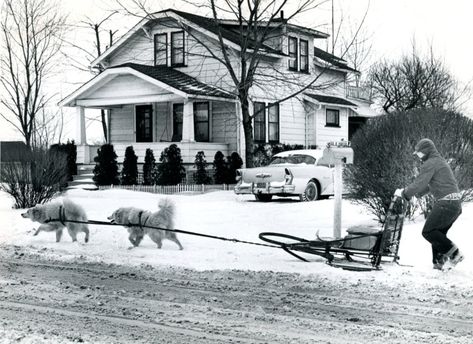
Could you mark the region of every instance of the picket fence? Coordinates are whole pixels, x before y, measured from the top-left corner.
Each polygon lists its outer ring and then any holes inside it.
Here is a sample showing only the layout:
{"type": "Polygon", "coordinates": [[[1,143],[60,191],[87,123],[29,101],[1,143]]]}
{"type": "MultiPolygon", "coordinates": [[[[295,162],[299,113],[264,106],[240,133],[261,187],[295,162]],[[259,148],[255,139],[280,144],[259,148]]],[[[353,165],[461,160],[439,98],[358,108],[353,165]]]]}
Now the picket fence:
{"type": "Polygon", "coordinates": [[[146,192],[158,194],[167,194],[190,193],[203,193],[211,191],[223,190],[225,191],[229,190],[233,190],[233,185],[223,184],[206,185],[204,184],[180,184],[176,185],[114,185],[98,186],[99,190],[119,189],[135,191],[146,192]]]}

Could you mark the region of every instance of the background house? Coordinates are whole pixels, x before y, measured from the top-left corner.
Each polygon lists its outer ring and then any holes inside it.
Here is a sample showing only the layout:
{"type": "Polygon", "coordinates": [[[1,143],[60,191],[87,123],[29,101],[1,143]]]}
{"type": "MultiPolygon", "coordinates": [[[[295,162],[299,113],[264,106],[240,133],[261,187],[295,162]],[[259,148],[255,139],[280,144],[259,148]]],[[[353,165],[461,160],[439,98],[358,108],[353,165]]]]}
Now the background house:
{"type": "MultiPolygon", "coordinates": [[[[217,28],[213,19],[174,10],[165,10],[144,18],[110,48],[92,63],[92,67],[101,67],[104,71],[62,100],[60,105],[77,108],[77,123],[78,163],[88,164],[93,160],[97,147],[86,145],[85,109],[107,109],[109,142],[114,145],[120,162],[122,162],[126,146],[133,145],[139,162],[143,162],[146,149],[151,147],[157,155],[172,142],[178,144],[185,163],[192,164],[197,151],[204,151],[208,160],[212,160],[215,153],[221,150],[226,156],[235,150],[244,158],[244,140],[239,103],[231,77],[226,69],[217,59],[222,58],[218,43],[219,32],[233,53],[229,58],[238,61],[239,47],[235,21],[221,20],[217,28]]],[[[318,48],[315,43],[325,41],[329,35],[318,31],[290,24],[281,19],[284,25],[279,25],[260,52],[262,56],[251,92],[250,111],[255,114],[253,123],[255,143],[278,143],[325,146],[328,141],[349,139],[349,133],[369,115],[369,99],[359,96],[363,93],[347,85],[347,74],[358,72],[348,66],[345,61],[318,48]],[[296,96],[286,99],[287,95],[301,90],[296,96]]]]}

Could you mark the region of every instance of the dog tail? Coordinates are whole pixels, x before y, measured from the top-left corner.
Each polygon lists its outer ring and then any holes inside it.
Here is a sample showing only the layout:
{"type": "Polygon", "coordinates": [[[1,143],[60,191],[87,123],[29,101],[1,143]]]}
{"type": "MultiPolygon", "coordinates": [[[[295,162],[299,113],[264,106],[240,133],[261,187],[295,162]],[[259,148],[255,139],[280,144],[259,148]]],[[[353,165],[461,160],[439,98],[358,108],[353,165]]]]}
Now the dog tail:
{"type": "Polygon", "coordinates": [[[160,211],[165,213],[170,217],[172,217],[174,215],[175,207],[174,203],[171,199],[167,198],[165,198],[160,200],[158,206],[159,204],[160,211]]]}

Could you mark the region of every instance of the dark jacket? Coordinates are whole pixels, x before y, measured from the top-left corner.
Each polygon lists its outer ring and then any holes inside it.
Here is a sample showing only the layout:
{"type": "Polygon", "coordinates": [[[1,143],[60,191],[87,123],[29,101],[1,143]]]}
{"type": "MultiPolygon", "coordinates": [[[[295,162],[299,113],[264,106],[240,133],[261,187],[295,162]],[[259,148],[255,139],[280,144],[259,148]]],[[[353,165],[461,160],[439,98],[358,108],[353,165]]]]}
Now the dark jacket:
{"type": "Polygon", "coordinates": [[[437,200],[442,198],[449,194],[459,192],[458,184],[449,165],[440,155],[432,141],[428,139],[422,139],[416,146],[416,151],[424,153],[423,162],[419,174],[414,181],[403,190],[403,195],[406,199],[410,199],[414,195],[419,197],[431,192],[437,200]]]}

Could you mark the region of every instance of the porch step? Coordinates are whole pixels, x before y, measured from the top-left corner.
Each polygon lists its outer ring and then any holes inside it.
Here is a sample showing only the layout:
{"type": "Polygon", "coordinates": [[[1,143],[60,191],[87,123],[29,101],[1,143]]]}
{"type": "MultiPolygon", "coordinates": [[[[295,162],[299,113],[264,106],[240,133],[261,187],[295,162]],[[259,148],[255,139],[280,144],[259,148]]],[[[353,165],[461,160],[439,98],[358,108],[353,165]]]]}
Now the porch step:
{"type": "Polygon", "coordinates": [[[73,176],[73,180],[67,184],[69,188],[80,188],[90,190],[96,190],[98,189],[93,181],[93,175],[94,177],[93,170],[96,164],[81,164],[77,166],[77,173],[79,174],[73,176]]]}

